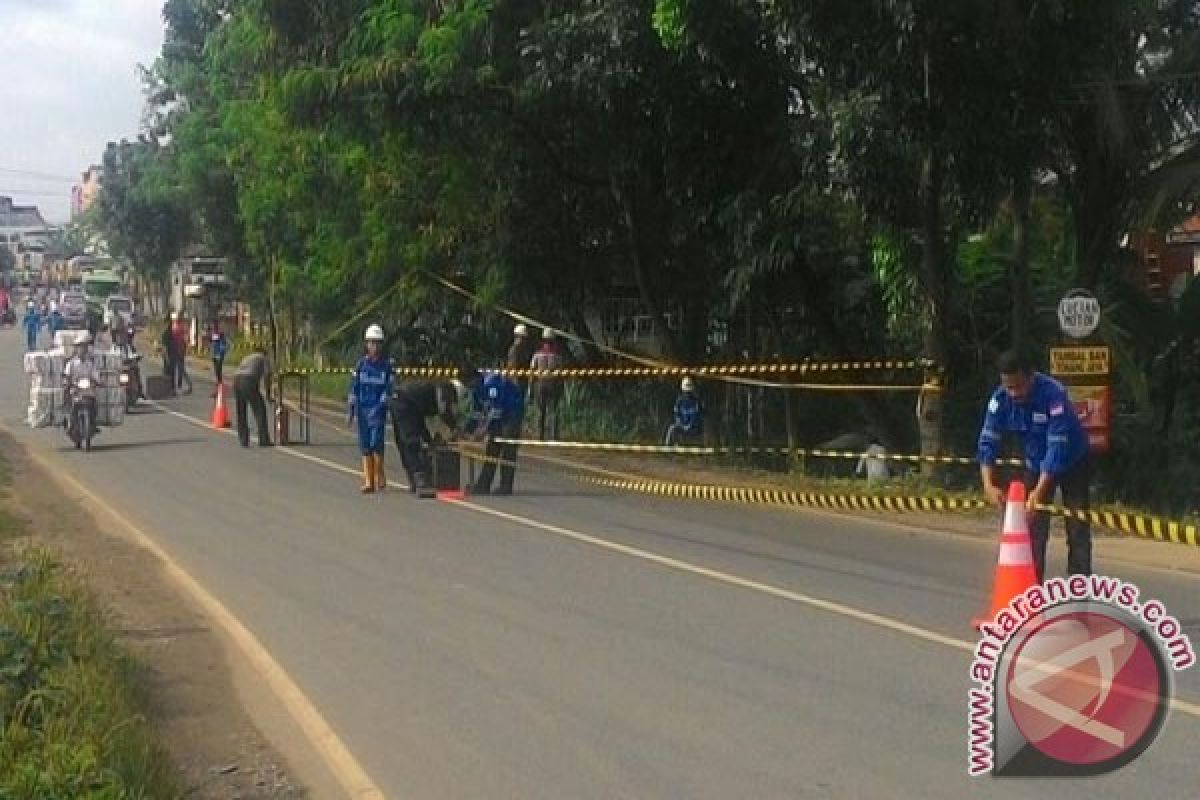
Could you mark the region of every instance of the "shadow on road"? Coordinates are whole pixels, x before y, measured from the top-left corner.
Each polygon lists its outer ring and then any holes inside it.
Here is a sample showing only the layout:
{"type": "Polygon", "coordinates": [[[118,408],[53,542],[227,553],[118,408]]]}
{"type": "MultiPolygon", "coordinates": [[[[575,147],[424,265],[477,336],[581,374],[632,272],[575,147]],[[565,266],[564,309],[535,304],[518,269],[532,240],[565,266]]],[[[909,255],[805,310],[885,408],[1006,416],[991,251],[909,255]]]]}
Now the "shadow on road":
{"type": "MultiPolygon", "coordinates": [[[[101,433],[93,442],[93,451],[99,452],[132,450],[156,447],[167,447],[171,446],[206,442],[208,439],[198,437],[174,439],[151,440],[131,442],[118,442],[109,444],[104,442],[101,433]]],[[[76,449],[68,443],[68,446],[59,449],[70,451],[76,449]]]]}

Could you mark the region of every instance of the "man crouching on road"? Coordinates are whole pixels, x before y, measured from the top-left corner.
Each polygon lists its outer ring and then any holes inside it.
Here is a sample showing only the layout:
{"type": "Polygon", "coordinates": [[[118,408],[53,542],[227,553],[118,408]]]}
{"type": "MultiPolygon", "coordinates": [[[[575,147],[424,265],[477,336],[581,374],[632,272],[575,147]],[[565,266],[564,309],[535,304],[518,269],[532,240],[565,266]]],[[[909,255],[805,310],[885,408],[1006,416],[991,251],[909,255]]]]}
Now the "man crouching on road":
{"type": "Polygon", "coordinates": [[[395,440],[400,454],[402,464],[407,474],[411,493],[430,486],[430,466],[428,448],[434,443],[426,419],[437,416],[450,429],[452,438],[457,434],[458,422],[457,408],[461,400],[467,397],[466,385],[459,379],[449,381],[410,381],[398,386],[392,399],[392,416],[395,440]]]}
{"type": "Polygon", "coordinates": [[[249,447],[249,427],[247,415],[247,404],[251,407],[255,416],[260,447],[268,447],[272,445],[269,432],[266,406],[260,388],[260,383],[266,387],[266,400],[271,401],[270,383],[271,375],[270,365],[264,348],[260,346],[243,359],[233,376],[238,436],[241,446],[249,447]]]}
{"type": "MultiPolygon", "coordinates": [[[[978,443],[978,452],[983,488],[990,501],[1003,508],[1007,493],[997,484],[995,466],[1005,432],[1017,435],[1023,442],[1025,467],[1024,482],[1029,490],[1027,508],[1030,514],[1030,531],[1038,581],[1044,580],[1050,514],[1035,510],[1052,499],[1056,486],[1061,487],[1063,504],[1073,510],[1087,510],[1089,505],[1090,459],[1089,442],[1063,385],[1049,376],[1031,370],[1028,362],[1017,353],[1008,350],[997,359],[1002,382],[990,399],[978,443]]],[[[1092,542],[1089,523],[1069,517],[1066,521],[1068,549],[1068,571],[1072,574],[1090,574],[1092,542]]]]}

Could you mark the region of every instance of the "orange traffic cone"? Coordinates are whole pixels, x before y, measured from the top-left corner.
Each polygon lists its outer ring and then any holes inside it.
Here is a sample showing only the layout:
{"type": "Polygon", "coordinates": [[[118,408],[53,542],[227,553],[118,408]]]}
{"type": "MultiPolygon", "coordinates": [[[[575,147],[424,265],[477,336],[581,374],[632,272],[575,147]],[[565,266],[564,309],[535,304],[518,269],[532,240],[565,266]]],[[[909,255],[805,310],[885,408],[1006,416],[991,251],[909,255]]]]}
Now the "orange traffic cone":
{"type": "Polygon", "coordinates": [[[231,427],[225,403],[225,398],[224,383],[217,383],[215,404],[211,420],[211,426],[218,429],[231,427]]]}
{"type": "Polygon", "coordinates": [[[1018,481],[1013,481],[1009,488],[1006,511],[991,604],[991,610],[986,617],[977,617],[971,622],[977,630],[984,624],[992,621],[1002,608],[1007,607],[1012,600],[1038,583],[1037,579],[1025,509],[1026,494],[1024,485],[1018,481]]]}

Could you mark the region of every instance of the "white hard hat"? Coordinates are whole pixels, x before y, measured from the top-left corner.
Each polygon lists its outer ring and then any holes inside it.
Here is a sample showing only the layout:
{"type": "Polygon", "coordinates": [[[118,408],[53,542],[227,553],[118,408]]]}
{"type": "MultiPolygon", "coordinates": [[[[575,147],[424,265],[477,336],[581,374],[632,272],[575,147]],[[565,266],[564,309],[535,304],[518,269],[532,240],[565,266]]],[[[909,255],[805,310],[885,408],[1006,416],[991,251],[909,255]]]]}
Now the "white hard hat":
{"type": "Polygon", "coordinates": [[[681,383],[681,391],[694,391],[695,385],[693,379],[690,377],[684,377],[681,383]]]}
{"type": "Polygon", "coordinates": [[[364,337],[366,341],[384,341],[385,337],[384,332],[381,326],[377,324],[372,324],[367,329],[364,337]]]}
{"type": "Polygon", "coordinates": [[[544,328],[542,332],[542,338],[545,340],[552,340],[555,338],[556,334],[554,330],[550,328],[544,328]]]}
{"type": "Polygon", "coordinates": [[[174,321],[178,320],[179,316],[178,312],[171,311],[170,316],[170,320],[174,321]]]}
{"type": "Polygon", "coordinates": [[[92,340],[91,334],[87,331],[81,331],[76,336],[74,342],[77,345],[91,344],[92,340]]]}
{"type": "Polygon", "coordinates": [[[528,329],[526,325],[522,323],[518,323],[514,328],[512,333],[516,336],[528,336],[528,329]]]}

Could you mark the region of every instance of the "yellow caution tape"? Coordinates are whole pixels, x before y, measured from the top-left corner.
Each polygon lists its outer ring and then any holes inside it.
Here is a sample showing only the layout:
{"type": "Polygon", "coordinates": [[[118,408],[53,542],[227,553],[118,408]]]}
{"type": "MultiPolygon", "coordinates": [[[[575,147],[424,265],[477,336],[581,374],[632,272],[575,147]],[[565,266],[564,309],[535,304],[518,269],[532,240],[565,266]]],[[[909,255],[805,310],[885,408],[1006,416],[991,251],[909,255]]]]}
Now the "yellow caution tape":
{"type": "Polygon", "coordinates": [[[902,512],[917,512],[972,511],[988,508],[988,503],[982,500],[947,497],[931,497],[879,495],[834,494],[776,489],[667,482],[648,479],[638,481],[586,476],[579,479],[590,483],[616,489],[671,497],[719,502],[799,507],[813,507],[839,509],[902,512]]]}
{"type": "Polygon", "coordinates": [[[1106,510],[1091,510],[1071,509],[1054,505],[1040,505],[1037,509],[1059,516],[1072,518],[1113,530],[1126,535],[1166,542],[1200,547],[1196,524],[1179,522],[1143,514],[1106,510]]]}
{"type": "MultiPolygon", "coordinates": [[[[975,465],[979,462],[975,458],[958,456],[928,456],[916,454],[872,454],[861,452],[798,448],[790,448],[783,446],[732,446],[724,447],[655,445],[630,443],[584,442],[505,438],[497,438],[498,443],[543,448],[587,450],[606,452],[624,452],[706,456],[721,455],[760,454],[789,455],[795,457],[858,459],[905,462],[910,463],[934,463],[960,465],[975,465]]],[[[1004,466],[1022,466],[1024,462],[1018,459],[1000,459],[996,464],[1004,466]]]]}

